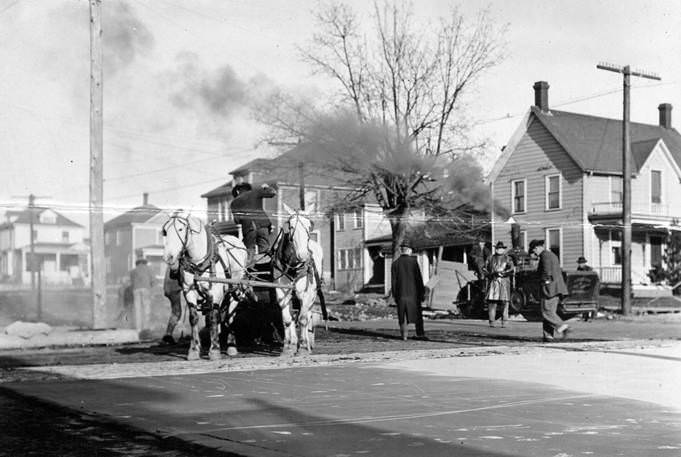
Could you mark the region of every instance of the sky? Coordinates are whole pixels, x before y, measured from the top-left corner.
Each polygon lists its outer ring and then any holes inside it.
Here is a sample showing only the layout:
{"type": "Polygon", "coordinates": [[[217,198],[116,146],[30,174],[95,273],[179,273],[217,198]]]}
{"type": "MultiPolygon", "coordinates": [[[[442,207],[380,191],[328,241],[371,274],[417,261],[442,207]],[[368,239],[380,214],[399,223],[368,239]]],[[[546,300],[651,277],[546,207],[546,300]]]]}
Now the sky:
{"type": "MultiPolygon", "coordinates": [[[[161,207],[205,210],[206,202],[199,196],[229,180],[229,172],[255,157],[271,157],[281,151],[261,143],[263,130],[245,107],[247,101],[272,88],[319,97],[331,97],[338,88],[301,61],[297,48],[308,43],[314,31],[312,16],[317,0],[103,0],[104,70],[104,220],[142,203],[142,193],[149,192],[149,202],[161,207]]],[[[507,25],[505,60],[481,78],[467,99],[468,116],[476,120],[476,135],[489,139],[489,149],[482,167],[488,170],[534,101],[533,82],[549,81],[549,105],[555,109],[620,119],[622,115],[622,75],[595,69],[601,60],[657,73],[662,81],[632,78],[631,113],[632,121],[657,124],[659,103],[669,103],[681,110],[681,2],[658,0],[522,0],[462,1],[418,0],[415,11],[424,21],[435,21],[456,3],[468,19],[487,6],[497,25],[507,25]]],[[[87,0],[0,0],[0,210],[25,206],[29,193],[38,196],[37,204],[48,206],[87,226],[89,163],[89,18],[87,0]]],[[[370,3],[363,0],[346,2],[368,17],[370,3]]]]}

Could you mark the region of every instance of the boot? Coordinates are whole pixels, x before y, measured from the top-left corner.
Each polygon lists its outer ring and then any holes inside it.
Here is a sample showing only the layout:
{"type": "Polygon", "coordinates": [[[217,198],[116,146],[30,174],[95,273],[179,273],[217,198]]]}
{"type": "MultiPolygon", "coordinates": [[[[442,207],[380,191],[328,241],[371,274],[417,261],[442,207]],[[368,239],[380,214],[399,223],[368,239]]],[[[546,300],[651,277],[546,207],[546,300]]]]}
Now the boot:
{"type": "Polygon", "coordinates": [[[402,323],[404,324],[400,324],[400,332],[402,339],[402,340],[406,341],[408,336],[408,324],[406,323],[402,323]]]}

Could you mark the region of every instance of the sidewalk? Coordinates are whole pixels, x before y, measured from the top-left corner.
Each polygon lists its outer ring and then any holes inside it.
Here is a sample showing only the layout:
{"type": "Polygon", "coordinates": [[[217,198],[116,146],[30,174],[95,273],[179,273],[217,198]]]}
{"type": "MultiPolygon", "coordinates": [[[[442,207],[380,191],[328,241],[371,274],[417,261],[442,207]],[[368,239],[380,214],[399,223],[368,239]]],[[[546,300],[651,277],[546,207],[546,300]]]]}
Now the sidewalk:
{"type": "Polygon", "coordinates": [[[52,327],[48,334],[36,334],[26,338],[6,334],[4,328],[0,328],[0,350],[9,350],[32,349],[52,347],[84,346],[97,345],[110,345],[136,343],[140,342],[137,330],[131,329],[114,329],[92,330],[83,330],[71,327],[52,327]]]}

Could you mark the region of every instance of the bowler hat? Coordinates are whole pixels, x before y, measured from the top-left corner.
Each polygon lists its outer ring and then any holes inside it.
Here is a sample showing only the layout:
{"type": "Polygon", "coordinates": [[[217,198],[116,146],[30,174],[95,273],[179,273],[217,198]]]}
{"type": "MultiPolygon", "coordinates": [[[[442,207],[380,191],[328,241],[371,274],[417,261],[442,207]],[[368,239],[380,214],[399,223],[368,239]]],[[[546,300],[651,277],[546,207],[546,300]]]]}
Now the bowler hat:
{"type": "Polygon", "coordinates": [[[577,263],[581,264],[582,263],[586,264],[587,263],[588,263],[587,259],[583,256],[581,256],[577,259],[577,263]]]}
{"type": "Polygon", "coordinates": [[[505,244],[501,241],[498,241],[495,247],[495,249],[506,249],[506,248],[505,244]]]}
{"type": "Polygon", "coordinates": [[[135,265],[146,264],[148,263],[146,258],[138,258],[135,263],[135,265]]]}
{"type": "Polygon", "coordinates": [[[411,244],[408,239],[404,239],[400,244],[400,247],[409,248],[411,248],[411,244]]]}
{"type": "Polygon", "coordinates": [[[535,239],[531,241],[529,245],[529,249],[530,253],[534,248],[538,246],[544,246],[545,242],[544,240],[535,239]]]}

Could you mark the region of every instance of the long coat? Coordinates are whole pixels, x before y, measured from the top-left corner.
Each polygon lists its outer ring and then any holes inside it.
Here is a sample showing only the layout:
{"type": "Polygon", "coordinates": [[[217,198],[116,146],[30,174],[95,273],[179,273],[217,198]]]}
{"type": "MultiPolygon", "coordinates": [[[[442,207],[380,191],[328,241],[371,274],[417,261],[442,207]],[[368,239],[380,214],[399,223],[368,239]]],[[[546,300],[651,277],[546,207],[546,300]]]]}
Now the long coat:
{"type": "Polygon", "coordinates": [[[487,261],[486,269],[489,280],[486,300],[503,301],[511,301],[511,286],[510,277],[514,268],[513,260],[507,254],[494,254],[487,261]]]}
{"type": "Polygon", "coordinates": [[[542,282],[542,287],[541,289],[543,298],[551,298],[560,295],[568,295],[568,291],[563,278],[559,259],[554,253],[547,249],[545,249],[539,256],[539,262],[537,268],[538,273],[542,282]]]}
{"type": "Polygon", "coordinates": [[[271,224],[269,217],[263,208],[263,198],[272,198],[277,194],[273,188],[267,187],[250,190],[238,195],[231,203],[230,207],[235,222],[242,225],[244,232],[254,229],[263,228],[268,228],[271,224]]]}
{"type": "Polygon", "coordinates": [[[416,322],[421,311],[420,307],[425,295],[425,290],[420,269],[417,261],[415,257],[404,254],[394,261],[391,267],[392,294],[396,303],[399,317],[406,313],[408,323],[416,322]]]}

